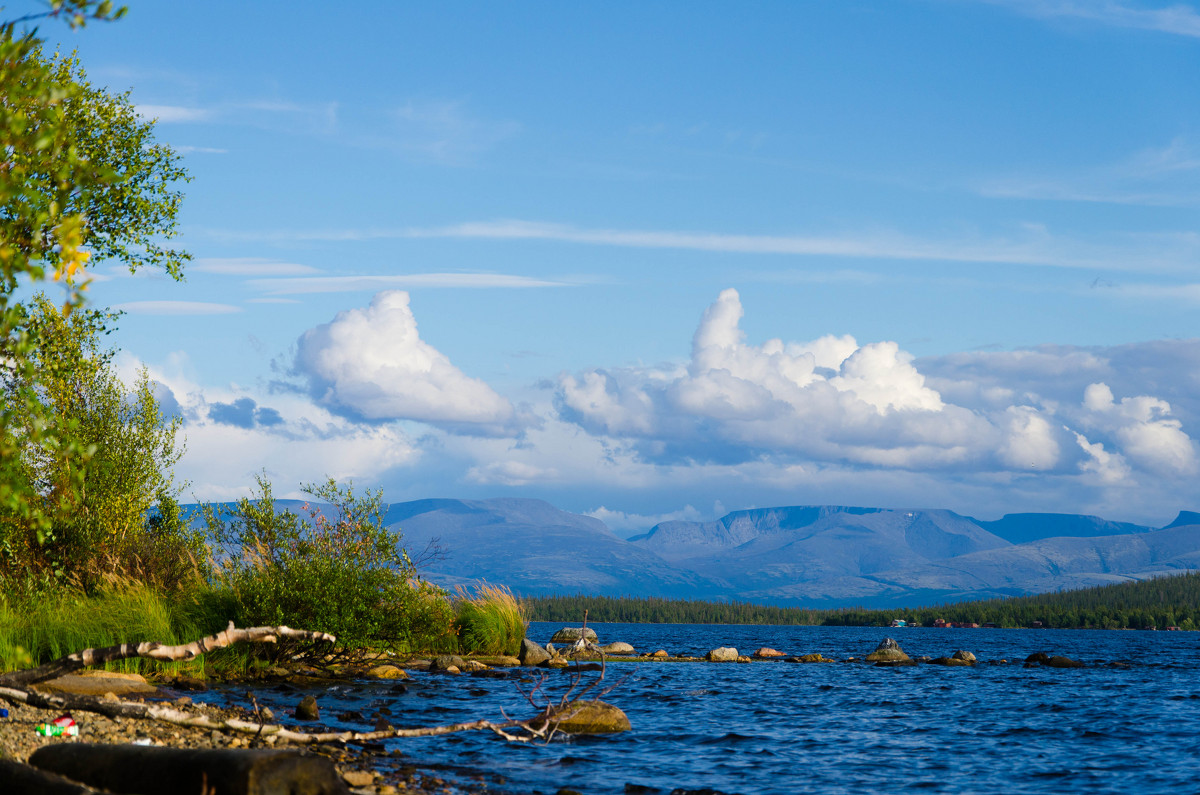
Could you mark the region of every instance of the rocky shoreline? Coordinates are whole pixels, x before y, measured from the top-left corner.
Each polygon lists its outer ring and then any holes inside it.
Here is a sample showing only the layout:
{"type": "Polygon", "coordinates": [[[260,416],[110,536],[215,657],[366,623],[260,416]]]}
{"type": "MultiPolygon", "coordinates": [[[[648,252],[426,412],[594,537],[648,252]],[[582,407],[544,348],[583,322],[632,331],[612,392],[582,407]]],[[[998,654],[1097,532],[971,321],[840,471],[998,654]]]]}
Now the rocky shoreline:
{"type": "MultiPolygon", "coordinates": [[[[868,655],[835,660],[818,653],[790,655],[765,646],[746,656],[733,647],[716,647],[702,657],[673,655],[662,649],[638,654],[630,644],[617,642],[598,647],[594,632],[565,629],[544,646],[525,638],[518,657],[464,658],[452,655],[404,660],[376,657],[350,665],[276,667],[265,670],[263,679],[240,682],[248,687],[295,687],[298,701],[292,715],[278,717],[259,705],[248,691],[245,705],[215,705],[195,702],[187,691],[206,689],[204,682],[181,678],[155,685],[136,675],[93,670],[66,676],[37,685],[39,692],[81,695],[110,700],[147,699],[222,723],[228,720],[279,724],[296,731],[311,729],[320,720],[317,699],[303,693],[338,682],[395,680],[399,689],[410,676],[506,676],[502,669],[516,667],[599,669],[597,661],[746,663],[771,662],[806,664],[855,663],[882,666],[1009,664],[1007,659],[980,661],[970,651],[957,650],[951,656],[910,658],[893,638],[886,638],[868,655]],[[570,644],[556,649],[555,642],[570,644]]],[[[8,701],[8,716],[0,719],[0,759],[24,763],[41,748],[62,743],[84,743],[188,749],[291,749],[294,753],[324,758],[334,765],[346,788],[357,795],[396,795],[400,793],[494,793],[506,791],[503,777],[485,772],[423,768],[381,742],[296,743],[283,736],[248,734],[167,724],[152,720],[105,716],[91,711],[77,713],[78,736],[49,737],[38,734],[38,728],[61,717],[60,711],[8,701]]],[[[628,730],[630,725],[621,710],[598,701],[595,713],[587,713],[576,730],[607,732],[628,730]]],[[[1038,651],[1023,661],[1025,667],[1079,668],[1084,663],[1038,651]]],[[[375,730],[390,728],[384,720],[375,730]]]]}

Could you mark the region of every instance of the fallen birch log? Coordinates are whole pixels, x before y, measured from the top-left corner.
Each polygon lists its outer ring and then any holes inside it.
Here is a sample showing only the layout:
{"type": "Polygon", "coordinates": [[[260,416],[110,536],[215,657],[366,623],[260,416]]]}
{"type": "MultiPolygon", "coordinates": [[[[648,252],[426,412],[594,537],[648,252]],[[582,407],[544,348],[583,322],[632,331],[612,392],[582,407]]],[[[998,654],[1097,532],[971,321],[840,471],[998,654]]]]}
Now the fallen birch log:
{"type": "Polygon", "coordinates": [[[240,641],[274,643],[280,638],[316,641],[335,642],[336,638],[328,633],[294,629],[284,626],[237,629],[231,621],[226,630],[187,644],[168,646],[155,641],[83,650],[63,657],[35,668],[15,671],[0,675],[0,686],[24,687],[74,672],[83,668],[124,659],[139,657],[168,662],[191,660],[208,651],[227,647],[240,641]]]}
{"type": "MultiPolygon", "coordinates": [[[[465,731],[491,731],[510,741],[528,742],[537,739],[548,740],[584,706],[568,700],[575,688],[575,684],[557,705],[548,704],[530,719],[496,721],[478,720],[440,726],[406,729],[392,728],[377,731],[301,732],[278,725],[234,718],[215,719],[203,713],[193,713],[154,703],[125,701],[111,697],[43,693],[28,689],[30,685],[90,666],[122,659],[141,657],[165,661],[190,660],[205,652],[225,647],[240,641],[275,642],[280,638],[335,642],[335,637],[326,633],[292,629],[285,626],[238,629],[231,623],[225,631],[187,644],[172,646],[149,642],[83,650],[38,667],[0,676],[0,699],[47,709],[90,712],[113,718],[149,719],[182,727],[251,734],[259,738],[271,737],[302,744],[374,741],[397,738],[431,737],[465,731]]],[[[576,696],[580,696],[599,684],[598,680],[576,696]]]]}
{"type": "MultiPolygon", "coordinates": [[[[528,720],[510,720],[498,722],[482,720],[414,729],[391,729],[367,732],[342,731],[338,732],[304,732],[291,730],[280,725],[233,718],[215,719],[205,714],[189,712],[155,703],[125,701],[109,698],[42,693],[0,686],[0,698],[30,706],[67,712],[91,712],[113,718],[147,719],[182,727],[273,737],[300,744],[373,741],[394,738],[429,737],[465,731],[490,730],[511,740],[531,739],[545,735],[545,727],[530,728],[532,723],[546,721],[543,713],[528,720]],[[530,738],[515,736],[506,730],[528,730],[530,738]]],[[[551,725],[564,716],[556,715],[551,725]]]]}

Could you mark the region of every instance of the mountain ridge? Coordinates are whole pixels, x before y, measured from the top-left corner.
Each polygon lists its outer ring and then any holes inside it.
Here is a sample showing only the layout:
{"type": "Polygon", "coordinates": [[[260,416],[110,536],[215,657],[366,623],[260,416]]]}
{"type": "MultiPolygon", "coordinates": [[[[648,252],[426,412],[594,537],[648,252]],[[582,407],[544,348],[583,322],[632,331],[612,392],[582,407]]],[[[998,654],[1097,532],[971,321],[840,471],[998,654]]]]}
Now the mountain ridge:
{"type": "Polygon", "coordinates": [[[1200,568],[1200,512],[1181,511],[1172,523],[1159,528],[1077,514],[1012,513],[995,520],[981,520],[944,509],[905,510],[835,505],[799,505],[737,510],[709,522],[668,521],[623,540],[597,518],[564,511],[541,499],[509,498],[476,500],[434,498],[388,504],[384,524],[402,534],[402,542],[416,553],[432,545],[442,552],[427,562],[421,576],[447,588],[483,581],[509,586],[520,595],[580,594],[733,600],[816,607],[913,605],[1020,595],[1134,580],[1200,568]]]}

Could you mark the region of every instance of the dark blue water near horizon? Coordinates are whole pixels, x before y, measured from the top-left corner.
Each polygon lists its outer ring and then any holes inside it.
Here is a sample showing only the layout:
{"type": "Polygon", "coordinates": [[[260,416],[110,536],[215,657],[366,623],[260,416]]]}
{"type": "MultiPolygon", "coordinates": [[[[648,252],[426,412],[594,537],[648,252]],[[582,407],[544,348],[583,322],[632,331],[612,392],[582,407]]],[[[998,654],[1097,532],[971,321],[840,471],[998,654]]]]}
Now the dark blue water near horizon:
{"type": "MultiPolygon", "coordinates": [[[[617,624],[592,624],[603,642],[626,640],[641,652],[664,648],[673,654],[699,655],[716,646],[735,646],[745,655],[764,645],[792,655],[817,652],[836,659],[865,656],[885,637],[894,637],[911,656],[944,656],[959,648],[973,651],[982,664],[967,669],[930,666],[879,668],[863,664],[802,664],[612,663],[605,682],[616,687],[604,698],[627,712],[634,730],[616,735],[568,738],[538,745],[511,744],[487,732],[387,742],[414,763],[450,766],[460,777],[499,793],[555,792],[565,786],[583,793],[624,792],[626,784],[669,790],[710,788],[728,793],[854,792],[866,790],[1003,793],[1082,792],[1200,792],[1200,633],[1106,631],[617,624]],[[1084,669],[1023,668],[1024,657],[1039,650],[1087,662],[1084,669]],[[1105,667],[1112,661],[1130,662],[1127,668],[1105,667]],[[985,664],[1005,658],[1010,665],[985,664]]],[[[529,715],[530,709],[516,686],[533,669],[520,669],[504,680],[414,673],[403,694],[390,683],[359,683],[316,691],[325,724],[336,728],[370,728],[335,720],[338,711],[388,709],[396,726],[426,726],[471,719],[529,715]]],[[[282,715],[300,698],[296,693],[260,692],[259,698],[282,715]]],[[[544,643],[560,625],[536,622],[529,627],[530,638],[544,643]]],[[[549,672],[546,690],[560,693],[570,683],[569,673],[549,672]]]]}

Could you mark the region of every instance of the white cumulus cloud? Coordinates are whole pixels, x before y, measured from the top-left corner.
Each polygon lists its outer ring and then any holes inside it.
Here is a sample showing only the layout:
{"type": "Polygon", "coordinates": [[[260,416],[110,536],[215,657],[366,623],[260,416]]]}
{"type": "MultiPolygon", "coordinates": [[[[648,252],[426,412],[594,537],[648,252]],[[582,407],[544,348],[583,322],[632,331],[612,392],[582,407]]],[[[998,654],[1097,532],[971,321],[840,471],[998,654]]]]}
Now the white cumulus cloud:
{"type": "Polygon", "coordinates": [[[514,422],[515,412],[510,402],[481,380],[467,376],[450,362],[449,358],[420,338],[407,291],[387,291],[376,294],[368,307],[340,312],[332,321],[308,330],[299,338],[295,364],[296,370],[307,379],[310,392],[319,405],[352,418],[372,421],[407,420],[462,427],[481,433],[499,433],[514,422]]]}
{"type": "MultiPolygon", "coordinates": [[[[560,416],[599,437],[621,441],[648,463],[674,466],[708,463],[739,465],[765,460],[779,466],[849,467],[1036,477],[1078,477],[1092,483],[1133,482],[1143,476],[1183,477],[1200,469],[1195,444],[1166,400],[1146,395],[1117,399],[1094,375],[1125,369],[1126,352],[1115,349],[1107,355],[1064,348],[989,354],[961,354],[926,362],[938,375],[928,380],[921,364],[891,340],[860,344],[851,336],[826,336],[808,344],[771,339],[759,345],[748,343],[740,327],[744,312],[738,293],[730,288],[705,310],[694,336],[690,360],[680,367],[599,369],[559,376],[556,400],[560,416]],[[1085,375],[1093,379],[1086,390],[1070,382],[1085,375]]],[[[1158,354],[1176,361],[1191,349],[1178,345],[1158,354]]]]}

